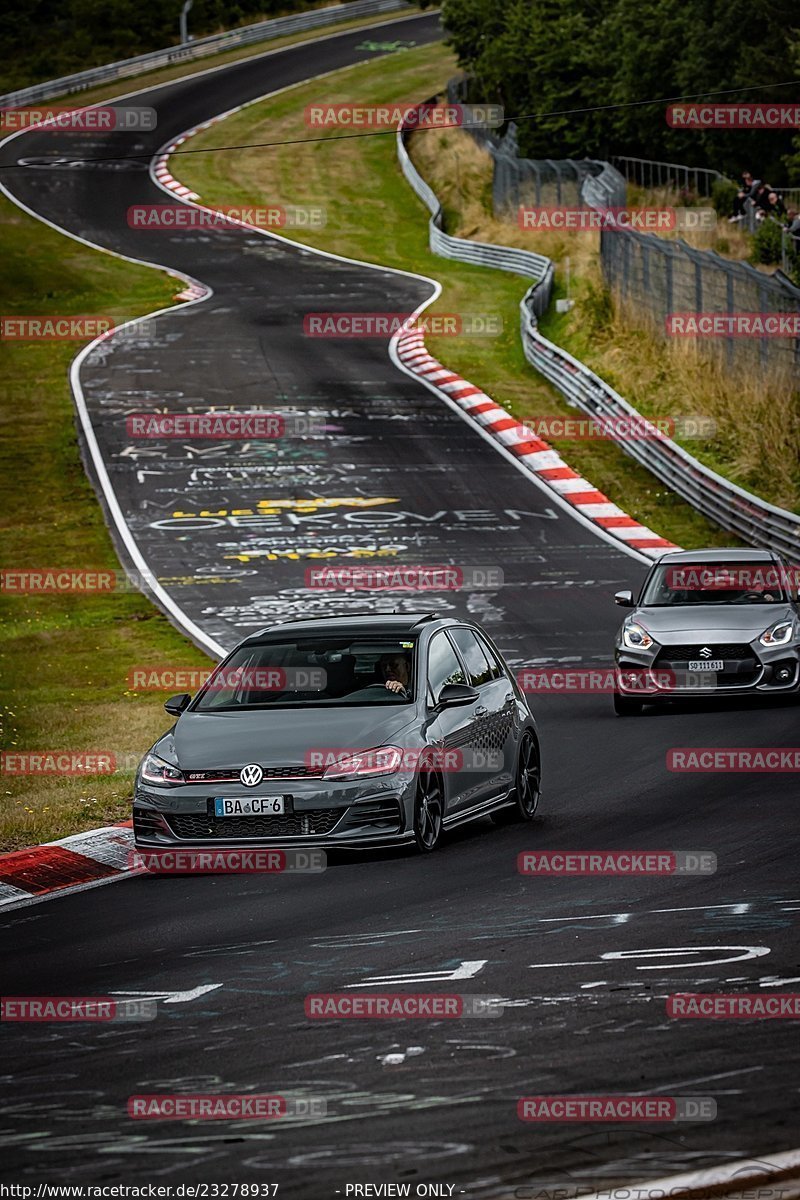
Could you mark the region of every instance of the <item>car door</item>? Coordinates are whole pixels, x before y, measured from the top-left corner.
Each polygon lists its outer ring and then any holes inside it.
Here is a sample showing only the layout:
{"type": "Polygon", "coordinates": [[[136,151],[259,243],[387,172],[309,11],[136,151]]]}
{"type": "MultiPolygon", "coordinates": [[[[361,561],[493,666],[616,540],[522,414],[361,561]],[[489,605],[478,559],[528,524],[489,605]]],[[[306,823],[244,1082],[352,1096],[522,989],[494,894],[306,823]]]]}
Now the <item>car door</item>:
{"type": "MultiPolygon", "coordinates": [[[[428,732],[429,743],[434,749],[441,767],[446,799],[445,815],[450,815],[477,802],[473,791],[475,780],[470,773],[457,769],[462,758],[471,756],[477,718],[476,711],[481,701],[477,699],[469,705],[447,708],[434,713],[428,732]]],[[[467,684],[467,676],[463,665],[445,631],[439,631],[432,636],[427,649],[427,702],[430,710],[434,710],[442,689],[446,684],[467,684]]]]}
{"type": "Polygon", "coordinates": [[[477,799],[486,799],[508,791],[513,778],[515,749],[514,723],[515,699],[513,691],[500,661],[478,631],[460,625],[449,631],[464,664],[467,675],[467,682],[479,692],[480,700],[475,710],[476,720],[473,733],[473,768],[476,784],[479,788],[477,799]]]}
{"type": "Polygon", "coordinates": [[[516,685],[509,676],[509,669],[482,630],[475,630],[476,636],[491,667],[494,685],[490,695],[490,708],[500,716],[493,734],[496,744],[501,747],[502,761],[499,780],[504,791],[511,787],[516,776],[518,745],[521,728],[518,705],[519,697],[516,685]]]}

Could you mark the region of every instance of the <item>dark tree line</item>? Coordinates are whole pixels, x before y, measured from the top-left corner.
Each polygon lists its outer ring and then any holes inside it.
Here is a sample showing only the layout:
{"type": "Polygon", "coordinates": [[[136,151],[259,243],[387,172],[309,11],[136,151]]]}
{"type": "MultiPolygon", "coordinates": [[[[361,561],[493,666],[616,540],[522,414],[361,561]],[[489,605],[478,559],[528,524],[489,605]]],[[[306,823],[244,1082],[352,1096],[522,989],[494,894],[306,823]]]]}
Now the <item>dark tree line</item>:
{"type": "Polygon", "coordinates": [[[643,100],[735,90],[719,100],[800,102],[800,86],[776,87],[778,83],[800,78],[800,6],[793,0],[612,0],[443,0],[443,16],[460,64],[473,78],[472,98],[503,103],[507,114],[552,114],[564,110],[598,109],[607,104],[621,107],[562,115],[541,115],[519,124],[521,151],[531,157],[604,157],[621,154],[713,167],[732,175],[745,167],[776,184],[800,181],[800,137],[796,131],[766,132],[708,129],[699,132],[671,129],[666,122],[664,104],[638,104],[643,100]]]}
{"type": "MultiPolygon", "coordinates": [[[[29,0],[0,10],[0,95],[22,87],[176,44],[179,39],[179,17],[183,0],[29,0]]],[[[305,0],[195,0],[189,16],[189,31],[195,37],[233,28],[241,24],[315,7],[305,0]]]]}

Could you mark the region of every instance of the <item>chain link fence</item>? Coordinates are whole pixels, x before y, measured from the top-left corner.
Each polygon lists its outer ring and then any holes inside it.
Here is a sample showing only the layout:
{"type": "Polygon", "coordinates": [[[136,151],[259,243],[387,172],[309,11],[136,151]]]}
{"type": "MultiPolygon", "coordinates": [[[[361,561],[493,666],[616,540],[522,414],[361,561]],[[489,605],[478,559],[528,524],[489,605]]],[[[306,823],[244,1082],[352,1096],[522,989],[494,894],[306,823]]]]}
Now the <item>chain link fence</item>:
{"type": "MultiPolygon", "coordinates": [[[[608,422],[612,438],[626,452],[700,512],[753,545],[768,547],[787,557],[789,562],[796,561],[800,531],[800,516],[776,507],[735,485],[707,467],[669,438],[617,438],[613,432],[616,423],[644,419],[618,392],[578,360],[542,336],[538,328],[538,317],[548,308],[553,284],[553,264],[548,258],[520,249],[474,242],[445,233],[441,205],[437,195],[414,167],[405,144],[409,131],[402,126],[397,133],[397,156],[404,176],[430,212],[429,241],[431,250],[444,258],[507,270],[535,280],[520,301],[520,332],[525,359],[562,392],[568,402],[589,415],[608,422]]],[[[596,188],[595,199],[613,194],[622,176],[607,163],[599,174],[590,176],[596,188]]],[[[568,172],[559,173],[559,164],[553,163],[554,176],[565,182],[568,172]]]]}
{"type": "MultiPolygon", "coordinates": [[[[800,316],[800,290],[784,272],[765,273],[746,263],[729,260],[714,252],[696,249],[681,239],[666,238],[634,229],[603,228],[600,233],[600,255],[603,277],[616,296],[640,318],[645,313],[654,327],[665,335],[675,314],[758,314],[763,318],[800,316]]],[[[725,178],[715,171],[639,159],[617,158],[615,164],[593,160],[533,160],[519,157],[516,126],[511,121],[503,134],[477,127],[470,131],[478,142],[489,150],[493,160],[493,206],[496,217],[515,216],[520,206],[577,205],[598,209],[626,206],[627,180],[620,167],[642,186],[687,188],[700,195],[709,196],[715,180],[725,178]]],[[[703,339],[709,350],[729,370],[767,371],[800,383],[800,335],[765,333],[757,337],[732,333],[703,339]]],[[[466,95],[466,81],[457,78],[448,85],[448,100],[456,103],[466,95]]]]}

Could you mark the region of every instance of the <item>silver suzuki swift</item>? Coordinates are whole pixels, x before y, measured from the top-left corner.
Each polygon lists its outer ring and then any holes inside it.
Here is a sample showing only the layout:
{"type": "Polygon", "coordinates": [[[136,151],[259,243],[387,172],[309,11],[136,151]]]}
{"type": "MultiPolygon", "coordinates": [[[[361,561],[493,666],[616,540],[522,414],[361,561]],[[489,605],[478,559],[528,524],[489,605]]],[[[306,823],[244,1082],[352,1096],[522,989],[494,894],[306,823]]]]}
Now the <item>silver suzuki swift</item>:
{"type": "Polygon", "coordinates": [[[614,707],[619,716],[640,714],[644,704],[705,695],[768,695],[797,692],[800,687],[800,619],[797,566],[784,564],[772,551],[756,549],[714,549],[666,553],[653,564],[635,601],[630,590],[617,592],[616,603],[631,610],[617,633],[615,654],[616,672],[614,707]]]}

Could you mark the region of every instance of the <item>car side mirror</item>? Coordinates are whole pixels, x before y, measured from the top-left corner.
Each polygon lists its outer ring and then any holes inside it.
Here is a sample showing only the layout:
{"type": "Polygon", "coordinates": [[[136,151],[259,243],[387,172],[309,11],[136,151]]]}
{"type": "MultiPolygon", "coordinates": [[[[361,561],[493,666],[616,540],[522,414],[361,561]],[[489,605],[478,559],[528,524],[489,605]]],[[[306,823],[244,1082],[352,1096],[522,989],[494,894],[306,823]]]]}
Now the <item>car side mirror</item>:
{"type": "Polygon", "coordinates": [[[460,684],[447,684],[442,688],[437,701],[436,708],[441,708],[465,706],[479,699],[479,692],[468,685],[460,684]]]}
{"type": "Polygon", "coordinates": [[[186,693],[176,695],[165,701],[164,706],[167,713],[177,717],[181,715],[191,702],[191,696],[186,693]]]}
{"type": "Polygon", "coordinates": [[[634,602],[632,592],[630,589],[625,589],[617,592],[614,597],[615,603],[623,607],[630,608],[634,608],[634,602]]]}

